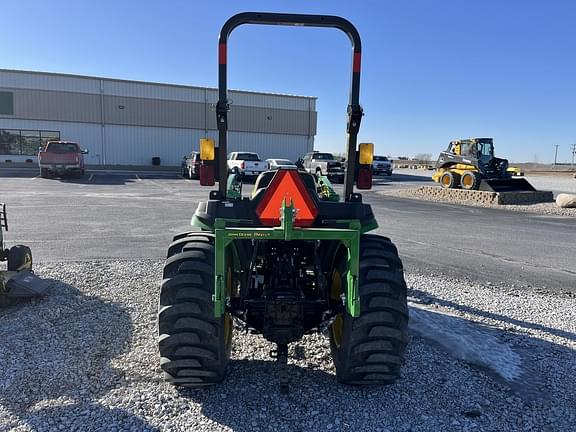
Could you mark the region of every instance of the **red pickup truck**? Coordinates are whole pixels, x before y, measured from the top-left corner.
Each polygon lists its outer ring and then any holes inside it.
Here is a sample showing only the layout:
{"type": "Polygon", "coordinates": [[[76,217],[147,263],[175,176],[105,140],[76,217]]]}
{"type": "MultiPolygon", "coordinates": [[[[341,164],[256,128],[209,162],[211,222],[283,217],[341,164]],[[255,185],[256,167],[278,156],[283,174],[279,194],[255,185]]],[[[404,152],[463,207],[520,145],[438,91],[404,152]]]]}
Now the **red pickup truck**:
{"type": "Polygon", "coordinates": [[[49,178],[55,176],[68,176],[81,177],[85,172],[83,155],[89,152],[86,150],[82,150],[78,144],[74,142],[62,141],[49,141],[44,148],[39,151],[38,160],[40,171],[40,176],[44,178],[49,178]]]}

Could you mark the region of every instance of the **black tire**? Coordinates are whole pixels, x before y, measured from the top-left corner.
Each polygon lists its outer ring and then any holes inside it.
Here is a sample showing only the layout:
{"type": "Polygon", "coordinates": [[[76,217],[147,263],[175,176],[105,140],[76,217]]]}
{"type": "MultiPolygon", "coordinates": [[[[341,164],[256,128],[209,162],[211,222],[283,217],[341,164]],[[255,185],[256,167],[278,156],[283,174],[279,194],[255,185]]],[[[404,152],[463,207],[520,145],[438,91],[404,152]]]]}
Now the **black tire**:
{"type": "Polygon", "coordinates": [[[215,318],[212,298],[214,283],[214,235],[210,233],[188,233],[170,246],[169,257],[165,262],[160,294],[159,311],[159,338],[160,364],[163,371],[165,380],[176,385],[191,387],[197,387],[217,384],[224,379],[231,349],[232,333],[232,324],[230,316],[226,314],[219,318],[215,318]]]}
{"type": "Polygon", "coordinates": [[[481,181],[479,173],[472,171],[467,171],[462,174],[460,181],[460,185],[462,189],[467,190],[477,190],[481,181]]]}
{"type": "Polygon", "coordinates": [[[26,269],[32,270],[32,263],[33,265],[31,249],[27,246],[21,245],[17,245],[10,248],[8,255],[8,259],[7,266],[8,271],[18,271],[26,269]]]}
{"type": "Polygon", "coordinates": [[[175,236],[173,241],[169,246],[167,254],[167,258],[173,257],[173,255],[194,250],[200,250],[207,254],[214,254],[214,236],[211,232],[193,231],[191,232],[185,233],[185,235],[179,235],[175,236]]]}
{"type": "Polygon", "coordinates": [[[41,168],[40,171],[40,177],[43,178],[51,178],[49,170],[46,168],[41,168]]]}
{"type": "Polygon", "coordinates": [[[191,179],[199,180],[200,179],[200,175],[198,170],[194,169],[194,170],[191,175],[191,179]]]}
{"type": "Polygon", "coordinates": [[[440,179],[440,183],[443,188],[456,188],[458,187],[460,183],[460,179],[458,174],[450,172],[451,171],[446,171],[441,175],[440,179]]]}
{"type": "MultiPolygon", "coordinates": [[[[338,382],[351,385],[374,385],[391,384],[399,378],[408,339],[408,325],[407,290],[403,274],[403,267],[396,248],[389,239],[375,235],[362,235],[360,249],[359,292],[361,304],[359,317],[354,318],[346,312],[340,314],[330,328],[330,344],[338,382]]],[[[332,297],[339,297],[338,289],[346,292],[347,279],[346,275],[347,265],[346,254],[340,254],[334,268],[332,278],[332,297]]]]}

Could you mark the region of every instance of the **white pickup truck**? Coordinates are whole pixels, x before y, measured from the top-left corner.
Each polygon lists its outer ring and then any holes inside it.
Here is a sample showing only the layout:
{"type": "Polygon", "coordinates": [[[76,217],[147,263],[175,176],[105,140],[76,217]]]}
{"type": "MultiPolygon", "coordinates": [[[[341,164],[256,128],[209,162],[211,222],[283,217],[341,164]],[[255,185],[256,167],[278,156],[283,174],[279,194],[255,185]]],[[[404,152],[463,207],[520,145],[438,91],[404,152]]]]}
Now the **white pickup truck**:
{"type": "Polygon", "coordinates": [[[383,174],[388,176],[392,175],[393,168],[392,163],[386,156],[376,156],[376,154],[373,158],[372,170],[374,175],[383,174]]]}
{"type": "Polygon", "coordinates": [[[261,173],[267,170],[267,163],[262,161],[257,153],[243,152],[233,152],[228,155],[227,165],[229,171],[236,171],[245,177],[256,177],[261,173]]]}

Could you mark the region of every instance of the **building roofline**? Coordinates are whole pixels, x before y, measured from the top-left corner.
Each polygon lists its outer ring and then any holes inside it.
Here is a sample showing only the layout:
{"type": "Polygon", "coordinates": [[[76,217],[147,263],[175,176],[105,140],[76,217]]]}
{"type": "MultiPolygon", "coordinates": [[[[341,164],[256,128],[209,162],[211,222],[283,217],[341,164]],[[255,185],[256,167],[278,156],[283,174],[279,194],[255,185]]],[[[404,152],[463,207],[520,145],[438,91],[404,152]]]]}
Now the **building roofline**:
{"type": "MultiPolygon", "coordinates": [[[[94,76],[55,72],[37,71],[28,70],[8,69],[0,68],[0,73],[3,72],[27,74],[44,75],[66,77],[97,80],[103,80],[115,82],[163,86],[176,88],[191,89],[200,89],[219,90],[215,87],[201,86],[196,86],[148,81],[132,80],[114,78],[94,76]]],[[[307,96],[278,93],[229,89],[231,91],[248,94],[278,96],[302,99],[312,99],[316,100],[317,96],[307,96]]]]}

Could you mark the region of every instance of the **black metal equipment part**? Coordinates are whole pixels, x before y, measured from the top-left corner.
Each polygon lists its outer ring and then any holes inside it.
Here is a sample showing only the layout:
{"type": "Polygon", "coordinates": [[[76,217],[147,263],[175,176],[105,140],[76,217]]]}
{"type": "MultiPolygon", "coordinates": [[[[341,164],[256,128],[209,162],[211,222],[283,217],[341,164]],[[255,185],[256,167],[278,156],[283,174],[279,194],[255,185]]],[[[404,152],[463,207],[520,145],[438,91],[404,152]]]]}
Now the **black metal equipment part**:
{"type": "Polygon", "coordinates": [[[350,39],[353,48],[351,89],[347,111],[348,115],[347,131],[348,135],[347,152],[347,165],[344,194],[345,202],[352,199],[354,183],[356,162],[357,135],[359,130],[363,111],[359,103],[361,56],[361,40],[358,32],[352,23],[345,19],[337,16],[266,13],[247,12],[232,16],[222,27],[219,37],[219,71],[218,75],[219,97],[216,107],[217,124],[219,132],[218,151],[219,158],[218,165],[218,171],[220,175],[219,186],[219,194],[221,198],[225,198],[227,189],[226,176],[222,174],[227,172],[227,115],[229,108],[227,93],[227,41],[230,34],[235,28],[243,24],[254,24],[323,27],[337,28],[346,33],[350,39]]]}
{"type": "Polygon", "coordinates": [[[46,292],[50,286],[50,282],[42,279],[37,276],[30,270],[24,270],[19,272],[8,280],[6,284],[7,294],[8,298],[26,298],[40,296],[46,292]]]}

